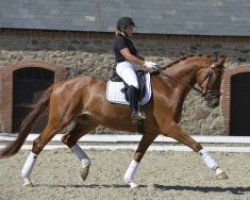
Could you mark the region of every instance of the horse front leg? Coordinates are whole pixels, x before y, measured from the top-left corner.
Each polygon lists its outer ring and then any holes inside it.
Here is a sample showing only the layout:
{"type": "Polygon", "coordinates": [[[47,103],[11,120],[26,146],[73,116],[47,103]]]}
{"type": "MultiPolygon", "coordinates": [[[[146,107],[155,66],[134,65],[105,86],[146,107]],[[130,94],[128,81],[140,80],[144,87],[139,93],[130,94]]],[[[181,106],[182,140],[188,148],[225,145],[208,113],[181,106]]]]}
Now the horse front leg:
{"type": "Polygon", "coordinates": [[[197,142],[190,136],[185,133],[179,125],[173,122],[172,122],[170,126],[168,126],[163,129],[165,133],[169,133],[167,134],[162,133],[167,136],[171,137],[175,139],[181,143],[189,147],[199,154],[202,158],[206,166],[214,171],[215,171],[217,179],[223,180],[228,178],[227,174],[223,171],[221,169],[219,165],[212,157],[207,150],[206,150],[197,142]]]}
{"type": "Polygon", "coordinates": [[[140,162],[148,148],[157,136],[157,134],[149,134],[145,133],[142,137],[137,148],[137,149],[134,154],[134,158],[131,162],[124,176],[124,180],[126,184],[130,186],[130,188],[134,188],[138,186],[133,180],[134,178],[134,176],[138,168],[140,162]]]}

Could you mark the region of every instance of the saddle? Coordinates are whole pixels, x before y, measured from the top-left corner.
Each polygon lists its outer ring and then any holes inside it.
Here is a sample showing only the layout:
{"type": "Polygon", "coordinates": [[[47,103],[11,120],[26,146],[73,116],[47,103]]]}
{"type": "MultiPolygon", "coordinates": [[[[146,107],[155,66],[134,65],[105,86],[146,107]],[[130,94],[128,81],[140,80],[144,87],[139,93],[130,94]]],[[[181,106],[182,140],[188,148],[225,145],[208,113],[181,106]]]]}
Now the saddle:
{"type": "MultiPolygon", "coordinates": [[[[129,105],[129,94],[128,87],[129,87],[119,76],[116,72],[115,68],[114,68],[111,74],[107,83],[106,93],[106,97],[108,101],[115,103],[117,103],[129,105]]],[[[150,74],[147,72],[140,70],[136,71],[136,72],[138,79],[140,92],[139,101],[139,105],[145,105],[150,100],[152,92],[151,89],[150,78],[150,74]]]]}

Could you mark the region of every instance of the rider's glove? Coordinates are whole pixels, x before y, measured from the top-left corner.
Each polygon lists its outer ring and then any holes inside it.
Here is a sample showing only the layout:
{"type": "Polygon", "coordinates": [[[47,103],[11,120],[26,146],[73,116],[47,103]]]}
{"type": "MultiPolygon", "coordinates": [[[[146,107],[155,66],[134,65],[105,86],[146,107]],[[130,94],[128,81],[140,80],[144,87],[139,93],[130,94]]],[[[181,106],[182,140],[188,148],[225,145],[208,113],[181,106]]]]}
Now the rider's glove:
{"type": "Polygon", "coordinates": [[[147,71],[151,74],[159,74],[159,65],[156,64],[156,63],[149,61],[145,61],[144,64],[144,66],[148,68],[148,70],[147,71]]]}
{"type": "Polygon", "coordinates": [[[158,67],[156,63],[149,61],[145,61],[144,64],[145,67],[150,68],[157,68],[158,67]]]}
{"type": "Polygon", "coordinates": [[[149,61],[145,61],[144,64],[145,67],[150,68],[156,68],[157,66],[157,64],[153,62],[149,61]]]}

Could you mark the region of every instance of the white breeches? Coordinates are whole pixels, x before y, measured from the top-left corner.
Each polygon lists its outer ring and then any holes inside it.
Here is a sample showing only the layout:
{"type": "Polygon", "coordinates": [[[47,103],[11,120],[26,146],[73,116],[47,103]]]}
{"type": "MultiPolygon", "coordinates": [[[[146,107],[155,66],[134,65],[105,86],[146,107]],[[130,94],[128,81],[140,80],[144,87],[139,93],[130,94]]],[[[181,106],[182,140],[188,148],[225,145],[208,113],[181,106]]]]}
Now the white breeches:
{"type": "Polygon", "coordinates": [[[118,64],[117,63],[116,70],[117,73],[130,87],[131,85],[137,88],[138,90],[139,88],[139,86],[137,76],[135,70],[136,72],[136,67],[132,64],[129,62],[126,61],[122,62],[118,64]]]}

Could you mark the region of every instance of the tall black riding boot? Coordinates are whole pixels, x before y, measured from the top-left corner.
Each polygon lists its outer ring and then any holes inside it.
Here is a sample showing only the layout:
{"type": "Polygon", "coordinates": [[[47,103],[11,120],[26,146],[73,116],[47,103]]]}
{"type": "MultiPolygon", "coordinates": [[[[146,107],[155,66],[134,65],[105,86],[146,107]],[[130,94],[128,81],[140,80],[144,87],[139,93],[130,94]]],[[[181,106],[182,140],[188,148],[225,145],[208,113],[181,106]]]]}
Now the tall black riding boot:
{"type": "Polygon", "coordinates": [[[131,115],[134,120],[142,120],[146,118],[145,114],[144,113],[139,111],[139,105],[138,107],[139,98],[139,89],[135,88],[137,87],[131,86],[130,85],[129,90],[130,104],[132,112],[132,114],[131,115]]]}

